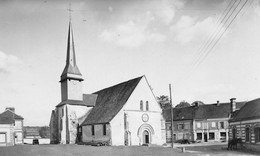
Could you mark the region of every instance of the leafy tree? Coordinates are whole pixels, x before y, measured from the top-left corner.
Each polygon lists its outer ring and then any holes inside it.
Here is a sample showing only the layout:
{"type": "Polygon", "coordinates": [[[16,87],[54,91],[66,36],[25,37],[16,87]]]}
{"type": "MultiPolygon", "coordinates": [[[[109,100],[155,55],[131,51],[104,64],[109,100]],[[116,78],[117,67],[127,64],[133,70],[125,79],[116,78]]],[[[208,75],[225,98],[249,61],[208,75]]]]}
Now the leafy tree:
{"type": "Polygon", "coordinates": [[[204,102],[200,101],[194,101],[191,105],[191,106],[200,105],[205,105],[204,102]]]}
{"type": "Polygon", "coordinates": [[[182,108],[191,106],[189,103],[183,100],[184,101],[181,101],[177,106],[176,104],[175,108],[182,108]]]}
{"type": "Polygon", "coordinates": [[[50,134],[49,129],[49,127],[45,126],[41,127],[40,127],[39,131],[39,135],[43,138],[45,138],[49,137],[49,132],[50,134]]]}
{"type": "Polygon", "coordinates": [[[169,97],[164,95],[160,95],[162,96],[157,97],[157,100],[160,105],[160,106],[162,109],[166,109],[171,107],[169,97]]]}

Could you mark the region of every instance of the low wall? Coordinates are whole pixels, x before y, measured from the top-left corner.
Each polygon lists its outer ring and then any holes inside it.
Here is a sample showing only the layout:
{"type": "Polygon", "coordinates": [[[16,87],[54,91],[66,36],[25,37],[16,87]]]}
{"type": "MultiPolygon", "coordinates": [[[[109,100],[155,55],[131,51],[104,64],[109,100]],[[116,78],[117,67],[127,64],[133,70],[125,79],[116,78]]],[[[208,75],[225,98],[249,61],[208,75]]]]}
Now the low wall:
{"type": "MultiPolygon", "coordinates": [[[[38,138],[39,142],[39,144],[50,144],[50,138],[38,138]]],[[[33,138],[24,138],[24,143],[28,144],[32,144],[33,140],[33,138]]]]}

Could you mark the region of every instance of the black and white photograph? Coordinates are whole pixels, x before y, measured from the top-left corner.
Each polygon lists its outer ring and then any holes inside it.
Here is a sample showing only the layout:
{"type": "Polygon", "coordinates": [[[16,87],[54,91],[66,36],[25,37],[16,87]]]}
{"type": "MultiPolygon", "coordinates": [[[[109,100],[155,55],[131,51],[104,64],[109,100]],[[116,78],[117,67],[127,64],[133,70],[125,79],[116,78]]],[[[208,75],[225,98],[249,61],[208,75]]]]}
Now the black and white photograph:
{"type": "Polygon", "coordinates": [[[260,155],[260,0],[0,0],[0,156],[99,156],[103,155],[120,156],[156,156],[160,155],[193,156],[251,156],[260,155]]]}

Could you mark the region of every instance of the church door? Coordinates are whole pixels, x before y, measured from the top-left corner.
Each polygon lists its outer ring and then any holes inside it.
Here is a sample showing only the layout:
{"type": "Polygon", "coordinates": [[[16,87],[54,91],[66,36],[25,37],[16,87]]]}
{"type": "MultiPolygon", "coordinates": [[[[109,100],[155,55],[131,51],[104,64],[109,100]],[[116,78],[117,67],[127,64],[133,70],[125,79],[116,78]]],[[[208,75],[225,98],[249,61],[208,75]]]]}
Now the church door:
{"type": "Polygon", "coordinates": [[[149,144],[150,142],[150,138],[149,133],[146,129],[143,133],[143,144],[149,144]]]}

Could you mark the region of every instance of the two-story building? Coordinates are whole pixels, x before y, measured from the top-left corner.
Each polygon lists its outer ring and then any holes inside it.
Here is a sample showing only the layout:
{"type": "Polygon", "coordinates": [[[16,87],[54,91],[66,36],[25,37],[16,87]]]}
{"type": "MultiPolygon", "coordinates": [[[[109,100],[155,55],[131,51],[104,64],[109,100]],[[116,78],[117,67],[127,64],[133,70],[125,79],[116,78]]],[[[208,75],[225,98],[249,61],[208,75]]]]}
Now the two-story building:
{"type": "MultiPolygon", "coordinates": [[[[189,140],[199,142],[203,142],[228,141],[228,121],[230,117],[231,112],[236,110],[242,107],[246,102],[237,102],[237,104],[233,98],[230,103],[220,103],[218,102],[214,104],[208,104],[202,105],[196,104],[193,106],[182,108],[173,108],[173,123],[174,127],[173,130],[173,134],[174,140],[188,139],[189,140]]],[[[170,113],[171,115],[170,109],[163,111],[164,116],[166,120],[166,136],[168,143],[171,142],[171,127],[170,129],[171,122],[170,113]]]]}
{"type": "MultiPolygon", "coordinates": [[[[193,124],[193,116],[192,111],[193,113],[193,107],[187,107],[183,108],[173,108],[173,139],[174,141],[184,139],[193,140],[192,130],[193,124]]],[[[169,109],[167,109],[163,111],[163,115],[166,121],[166,141],[167,143],[171,143],[171,118],[170,113],[171,115],[171,110],[169,109]]]]}
{"type": "Polygon", "coordinates": [[[23,117],[22,117],[19,115],[15,114],[15,109],[12,107],[7,107],[5,111],[4,112],[0,114],[0,146],[11,146],[17,144],[22,144],[23,142],[23,117]]]}

